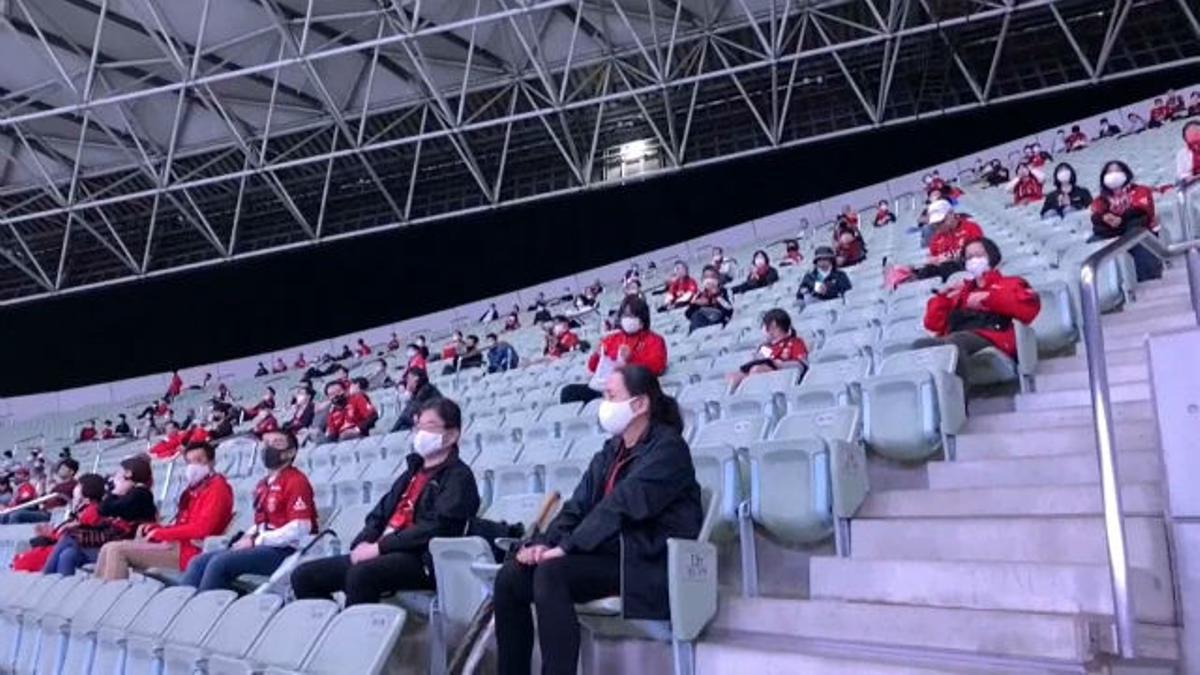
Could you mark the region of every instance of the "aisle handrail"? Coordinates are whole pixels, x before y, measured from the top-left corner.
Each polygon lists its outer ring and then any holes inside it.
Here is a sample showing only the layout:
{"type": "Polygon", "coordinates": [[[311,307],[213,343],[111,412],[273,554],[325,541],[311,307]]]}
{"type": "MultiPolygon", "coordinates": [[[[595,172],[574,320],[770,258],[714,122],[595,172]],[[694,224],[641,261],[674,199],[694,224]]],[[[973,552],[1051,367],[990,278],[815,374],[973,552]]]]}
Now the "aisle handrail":
{"type": "Polygon", "coordinates": [[[1194,238],[1187,206],[1187,194],[1193,186],[1200,185],[1200,177],[1181,180],[1177,186],[1180,221],[1186,241],[1166,245],[1149,230],[1140,228],[1109,243],[1087,257],[1080,270],[1081,321],[1088,368],[1090,397],[1092,403],[1100,474],[1102,506],[1119,655],[1124,658],[1135,658],[1136,652],[1134,600],[1130,591],[1128,551],[1124,523],[1124,514],[1113,435],[1112,407],[1100,314],[1100,301],[1096,283],[1097,272],[1103,264],[1137,246],[1142,246],[1161,259],[1183,254],[1186,258],[1191,304],[1200,325],[1200,239],[1194,238]]]}

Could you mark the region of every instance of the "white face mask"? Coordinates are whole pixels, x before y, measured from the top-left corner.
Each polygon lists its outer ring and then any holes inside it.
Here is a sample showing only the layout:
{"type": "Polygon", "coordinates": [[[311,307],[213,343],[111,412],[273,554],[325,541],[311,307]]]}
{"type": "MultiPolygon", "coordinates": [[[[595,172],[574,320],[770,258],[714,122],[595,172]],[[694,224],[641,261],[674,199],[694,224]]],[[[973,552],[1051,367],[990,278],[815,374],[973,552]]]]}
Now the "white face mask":
{"type": "Polygon", "coordinates": [[[1111,190],[1119,189],[1125,186],[1126,182],[1126,178],[1125,174],[1119,171],[1108,171],[1103,178],[1103,182],[1106,187],[1111,190]]]}
{"type": "Polygon", "coordinates": [[[614,401],[602,400],[598,409],[598,417],[601,427],[609,434],[614,436],[623,433],[628,427],[635,416],[632,406],[632,399],[622,401],[614,401]]]}
{"type": "Polygon", "coordinates": [[[625,316],[620,319],[621,329],[626,333],[630,334],[639,332],[642,328],[642,322],[639,317],[625,316]]]}
{"type": "Polygon", "coordinates": [[[408,358],[412,358],[417,355],[417,350],[415,349],[409,349],[405,351],[408,358]]]}
{"type": "Polygon", "coordinates": [[[1056,174],[1056,178],[1059,183],[1065,184],[1069,184],[1071,180],[1071,173],[1067,171],[1061,171],[1056,174]]]}
{"type": "Polygon", "coordinates": [[[553,335],[560,336],[567,332],[567,327],[560,324],[553,327],[553,335]]]}
{"type": "Polygon", "coordinates": [[[194,486],[209,476],[212,468],[204,464],[187,464],[185,468],[185,475],[188,485],[194,486]]]}
{"type": "Polygon", "coordinates": [[[989,270],[990,266],[989,260],[985,257],[971,257],[966,259],[964,264],[966,273],[972,278],[976,279],[989,270]]]}
{"type": "Polygon", "coordinates": [[[443,434],[430,432],[425,430],[417,430],[413,439],[413,450],[423,457],[427,458],[441,450],[443,447],[443,434]]]}

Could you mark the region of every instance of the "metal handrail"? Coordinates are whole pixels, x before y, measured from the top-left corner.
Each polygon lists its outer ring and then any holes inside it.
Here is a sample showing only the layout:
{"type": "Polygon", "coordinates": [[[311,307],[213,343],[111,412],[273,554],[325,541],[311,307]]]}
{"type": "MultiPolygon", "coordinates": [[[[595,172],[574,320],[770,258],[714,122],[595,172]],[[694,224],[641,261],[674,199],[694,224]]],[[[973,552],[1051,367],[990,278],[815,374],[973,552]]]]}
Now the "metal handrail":
{"type": "MultiPolygon", "coordinates": [[[[1200,239],[1192,239],[1168,245],[1163,243],[1150,230],[1140,229],[1104,246],[1086,258],[1080,270],[1080,290],[1082,329],[1088,367],[1090,396],[1092,402],[1100,476],[1103,516],[1112,589],[1118,653],[1122,658],[1134,658],[1136,654],[1134,600],[1130,592],[1128,552],[1124,524],[1124,512],[1118,477],[1118,466],[1113,437],[1112,407],[1100,314],[1100,300],[1096,285],[1097,272],[1101,265],[1136,246],[1142,246],[1163,260],[1181,254],[1186,255],[1191,304],[1200,325],[1200,239]]],[[[1191,236],[1184,191],[1200,179],[1184,180],[1178,185],[1181,223],[1186,236],[1191,236]]]]}

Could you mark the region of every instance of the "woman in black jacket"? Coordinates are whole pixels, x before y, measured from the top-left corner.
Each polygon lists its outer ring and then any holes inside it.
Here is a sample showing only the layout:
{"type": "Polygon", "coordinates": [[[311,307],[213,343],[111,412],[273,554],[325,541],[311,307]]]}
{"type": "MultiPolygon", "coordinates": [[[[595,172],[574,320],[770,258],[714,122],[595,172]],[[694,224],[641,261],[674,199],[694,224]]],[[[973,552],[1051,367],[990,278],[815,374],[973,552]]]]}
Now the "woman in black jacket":
{"type": "Polygon", "coordinates": [[[391,430],[393,432],[412,430],[415,424],[417,414],[427,402],[441,398],[441,393],[429,380],[425,370],[414,367],[408,369],[405,374],[404,384],[401,394],[401,400],[405,401],[405,405],[391,430]]]}
{"type": "Polygon", "coordinates": [[[612,437],[594,457],[572,495],[540,540],[522,549],[499,571],[494,590],[499,669],[501,675],[529,675],[534,636],[531,604],[536,605],[544,674],[575,674],[578,661],[580,631],[574,604],[620,594],[625,618],[668,620],[667,538],[696,538],[703,518],[701,496],[688,446],[681,436],[683,425],[676,401],[664,394],[656,377],[640,366],[625,366],[610,374],[599,411],[600,424],[612,437]]]}
{"type": "Polygon", "coordinates": [[[822,246],[817,248],[814,254],[814,268],[804,275],[797,293],[797,299],[803,302],[808,298],[820,301],[835,299],[842,297],[852,287],[849,277],[837,267],[835,252],[829,247],[822,246]]]}
{"type": "Polygon", "coordinates": [[[1090,206],[1093,198],[1090,192],[1077,184],[1076,173],[1073,167],[1069,164],[1064,162],[1057,166],[1053,175],[1055,189],[1047,194],[1041,212],[1041,218],[1058,217],[1060,218],[1071,212],[1086,209],[1090,206]]]}
{"type": "Polygon", "coordinates": [[[469,466],[460,459],[458,448],[461,432],[461,412],[457,404],[448,399],[438,398],[428,402],[421,408],[413,441],[414,452],[407,457],[407,468],[367,516],[363,528],[351,543],[349,554],[311,561],[296,567],[290,580],[297,598],[330,598],[337,590],[346,593],[346,606],[379,602],[384,595],[399,591],[433,589],[434,583],[428,545],[432,538],[462,536],[469,520],[477,514],[481,503],[474,476],[469,466]]]}

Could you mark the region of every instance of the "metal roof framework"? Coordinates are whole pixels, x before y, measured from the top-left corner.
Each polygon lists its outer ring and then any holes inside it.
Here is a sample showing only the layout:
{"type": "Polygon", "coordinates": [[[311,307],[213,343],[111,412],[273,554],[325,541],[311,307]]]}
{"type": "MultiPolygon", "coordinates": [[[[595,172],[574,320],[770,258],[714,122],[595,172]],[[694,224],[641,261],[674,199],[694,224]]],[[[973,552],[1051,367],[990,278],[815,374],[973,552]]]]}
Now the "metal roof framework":
{"type": "Polygon", "coordinates": [[[0,304],[10,304],[606,186],[604,166],[625,142],[646,140],[662,158],[660,173],[1140,74],[1200,63],[1200,12],[1187,0],[198,0],[8,0],[0,6],[0,59],[15,66],[0,69],[0,304]]]}

